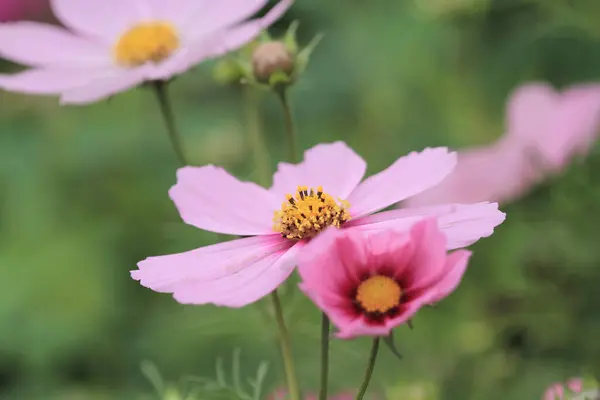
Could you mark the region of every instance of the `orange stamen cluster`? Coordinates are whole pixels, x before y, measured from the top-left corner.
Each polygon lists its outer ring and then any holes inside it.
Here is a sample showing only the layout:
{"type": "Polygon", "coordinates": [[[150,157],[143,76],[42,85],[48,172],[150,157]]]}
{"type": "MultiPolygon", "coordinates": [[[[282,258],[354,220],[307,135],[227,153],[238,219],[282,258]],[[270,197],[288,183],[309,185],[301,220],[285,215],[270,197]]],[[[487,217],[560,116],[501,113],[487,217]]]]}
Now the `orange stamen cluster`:
{"type": "Polygon", "coordinates": [[[123,34],[119,39],[114,47],[114,58],[119,65],[126,67],[136,67],[144,64],[150,62],[158,63],[165,60],[180,47],[180,39],[174,27],[167,22],[153,21],[138,24],[123,34]]]}
{"type": "Polygon", "coordinates": [[[288,194],[286,197],[287,201],[282,204],[281,210],[275,212],[274,223],[275,221],[274,230],[279,232],[288,239],[299,240],[316,236],[319,232],[329,226],[334,226],[339,228],[342,224],[350,219],[350,215],[348,211],[349,203],[345,201],[336,202],[333,197],[323,192],[323,188],[320,186],[315,189],[304,186],[299,186],[294,196],[288,194]]]}
{"type": "Polygon", "coordinates": [[[381,275],[375,275],[367,279],[360,284],[357,290],[355,299],[359,306],[367,313],[377,313],[384,314],[388,312],[399,305],[401,300],[402,290],[399,284],[393,279],[389,277],[381,275]]]}

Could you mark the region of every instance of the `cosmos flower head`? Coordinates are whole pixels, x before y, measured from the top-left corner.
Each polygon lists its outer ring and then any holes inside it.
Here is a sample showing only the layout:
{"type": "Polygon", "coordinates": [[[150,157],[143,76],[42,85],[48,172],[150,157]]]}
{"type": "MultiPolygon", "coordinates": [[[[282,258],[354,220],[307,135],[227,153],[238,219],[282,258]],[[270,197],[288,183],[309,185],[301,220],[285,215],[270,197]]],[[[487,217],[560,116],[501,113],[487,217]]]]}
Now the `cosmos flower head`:
{"type": "Polygon", "coordinates": [[[338,330],[337,337],[350,338],[363,335],[388,336],[394,328],[408,321],[422,306],[434,304],[449,295],[458,285],[466,268],[471,252],[461,249],[447,255],[446,237],[440,231],[434,218],[428,218],[414,224],[409,230],[398,230],[390,229],[375,233],[368,233],[355,229],[339,230],[330,228],[315,241],[310,243],[299,259],[299,273],[302,279],[300,287],[314,303],[326,313],[338,330]]]}
{"type": "Polygon", "coordinates": [[[459,151],[457,165],[452,174],[438,185],[408,200],[403,206],[416,207],[454,202],[467,202],[494,201],[502,204],[517,200],[549,176],[556,174],[566,169],[574,157],[586,155],[594,144],[600,130],[600,84],[575,85],[559,92],[550,86],[542,83],[532,83],[517,88],[510,97],[507,106],[506,133],[493,143],[459,151]]]}
{"type": "Polygon", "coordinates": [[[51,4],[55,14],[66,28],[35,22],[17,22],[0,24],[0,56],[31,68],[19,73],[0,76],[0,88],[10,91],[46,95],[60,95],[61,103],[90,103],[136,86],[146,81],[167,80],[185,71],[204,60],[216,57],[238,48],[257,37],[262,31],[282,16],[293,0],[283,0],[277,4],[262,18],[247,20],[267,4],[267,0],[111,0],[93,1],[71,0],[52,0],[51,4]]]}
{"type": "Polygon", "coordinates": [[[271,187],[267,189],[250,182],[242,182],[216,166],[184,167],[178,171],[176,184],[169,193],[185,222],[201,229],[233,235],[251,236],[182,253],[148,258],[138,263],[138,270],[132,271],[132,277],[154,291],[172,293],[177,301],[188,304],[213,304],[232,307],[240,307],[256,301],[276,289],[290,275],[306,245],[328,227],[374,232],[390,229],[407,229],[421,219],[432,216],[445,236],[447,249],[453,249],[468,246],[483,237],[489,236],[505,216],[494,203],[465,204],[448,204],[442,206],[377,212],[395,203],[436,185],[453,170],[456,155],[445,148],[427,149],[401,157],[389,167],[363,181],[366,168],[366,162],[343,142],[320,144],[305,152],[304,161],[298,164],[280,163],[271,187]]]}

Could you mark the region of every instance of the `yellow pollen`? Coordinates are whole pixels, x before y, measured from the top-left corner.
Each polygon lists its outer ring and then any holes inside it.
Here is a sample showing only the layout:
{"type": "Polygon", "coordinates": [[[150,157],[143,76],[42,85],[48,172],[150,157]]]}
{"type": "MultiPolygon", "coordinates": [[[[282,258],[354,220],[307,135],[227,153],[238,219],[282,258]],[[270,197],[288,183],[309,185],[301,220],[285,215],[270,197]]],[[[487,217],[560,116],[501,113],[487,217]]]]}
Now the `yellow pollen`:
{"type": "Polygon", "coordinates": [[[356,300],[363,310],[369,313],[385,313],[398,306],[400,302],[402,291],[400,286],[396,281],[389,277],[380,275],[375,275],[362,282],[357,289],[356,300]]]}
{"type": "Polygon", "coordinates": [[[334,226],[339,228],[342,224],[350,219],[350,215],[348,211],[349,205],[347,201],[340,200],[338,204],[333,197],[323,192],[323,188],[320,186],[315,189],[304,186],[299,186],[294,196],[289,194],[285,196],[287,201],[282,204],[281,210],[275,212],[274,221],[274,230],[280,232],[282,236],[293,240],[297,240],[314,237],[322,230],[329,226],[334,226]]]}
{"type": "Polygon", "coordinates": [[[176,50],[180,47],[180,41],[177,33],[173,26],[166,22],[158,21],[152,21],[138,24],[123,34],[114,47],[114,56],[117,63],[125,67],[134,67],[142,65],[148,62],[158,63],[166,59],[176,50]]]}

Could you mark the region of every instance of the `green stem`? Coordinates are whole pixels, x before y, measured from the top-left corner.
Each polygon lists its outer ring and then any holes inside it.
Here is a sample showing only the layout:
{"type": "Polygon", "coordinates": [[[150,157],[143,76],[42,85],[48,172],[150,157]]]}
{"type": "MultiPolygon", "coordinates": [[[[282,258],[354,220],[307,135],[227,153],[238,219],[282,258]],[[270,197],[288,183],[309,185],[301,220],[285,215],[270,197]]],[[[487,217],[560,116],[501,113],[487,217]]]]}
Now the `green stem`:
{"type": "Polygon", "coordinates": [[[283,109],[285,127],[288,140],[289,161],[293,163],[297,162],[297,137],[292,113],[286,89],[282,88],[277,91],[277,94],[283,109]]]}
{"type": "Polygon", "coordinates": [[[243,88],[244,94],[244,118],[251,149],[256,166],[257,174],[257,182],[263,186],[268,187],[271,174],[268,149],[267,148],[263,132],[261,119],[259,109],[260,97],[261,93],[256,89],[248,85],[243,88]]]}
{"type": "Polygon", "coordinates": [[[330,323],[329,319],[324,312],[322,315],[321,340],[321,376],[319,396],[319,400],[327,400],[328,384],[329,355],[329,343],[330,323]]]}
{"type": "Polygon", "coordinates": [[[290,400],[300,400],[300,391],[294,365],[291,346],[291,342],[289,334],[285,324],[281,305],[277,290],[276,290],[271,293],[271,298],[273,305],[279,333],[282,353],[286,375],[289,396],[290,400]]]}
{"type": "Polygon", "coordinates": [[[379,337],[374,338],[372,346],[368,364],[365,374],[365,377],[357,395],[355,400],[362,400],[366,392],[371,379],[375,364],[378,352],[380,339],[379,337]]]}
{"type": "Polygon", "coordinates": [[[167,87],[168,83],[163,81],[154,81],[153,85],[159,105],[164,121],[173,149],[175,152],[180,163],[184,166],[188,165],[181,145],[180,136],[176,128],[172,106],[168,96],[167,87]]]}

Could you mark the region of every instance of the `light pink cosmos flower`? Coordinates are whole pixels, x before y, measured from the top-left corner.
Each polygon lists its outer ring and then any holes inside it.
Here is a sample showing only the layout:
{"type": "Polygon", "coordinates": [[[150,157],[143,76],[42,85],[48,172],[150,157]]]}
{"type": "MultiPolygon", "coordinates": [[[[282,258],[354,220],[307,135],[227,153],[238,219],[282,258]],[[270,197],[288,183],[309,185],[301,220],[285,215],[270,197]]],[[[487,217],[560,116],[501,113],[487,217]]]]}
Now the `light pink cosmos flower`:
{"type": "Polygon", "coordinates": [[[330,228],[316,240],[310,243],[299,259],[298,271],[302,279],[300,288],[329,318],[338,329],[337,336],[341,338],[351,338],[364,335],[387,336],[396,327],[410,320],[420,308],[440,301],[456,289],[464,273],[471,253],[461,249],[447,255],[447,237],[440,231],[434,218],[429,218],[415,223],[410,230],[387,230],[375,233],[367,233],[355,229],[339,230],[330,228]]]}
{"type": "Polygon", "coordinates": [[[93,1],[71,0],[52,0],[52,7],[56,15],[69,30],[51,25],[31,22],[0,23],[0,56],[32,68],[20,73],[0,76],[0,88],[11,91],[35,94],[60,95],[60,103],[90,103],[136,86],[145,81],[166,80],[181,73],[203,60],[221,55],[243,45],[259,35],[261,31],[282,16],[293,0],[282,0],[262,18],[243,22],[266,5],[267,0],[103,0],[93,1]]]}
{"type": "MultiPolygon", "coordinates": [[[[564,400],[565,390],[563,384],[559,383],[554,383],[548,387],[544,393],[543,400],[564,400]]],[[[570,378],[566,383],[568,389],[573,393],[581,393],[583,389],[583,379],[579,378],[570,378]]]]}
{"type": "Polygon", "coordinates": [[[457,166],[453,173],[439,185],[412,198],[405,204],[409,206],[420,206],[438,204],[448,202],[467,202],[494,201],[501,203],[507,203],[524,195],[534,186],[551,174],[555,174],[566,168],[569,162],[574,156],[587,154],[597,137],[600,124],[600,84],[592,84],[573,86],[560,93],[547,85],[539,83],[533,83],[521,87],[515,91],[508,102],[507,117],[507,133],[494,143],[487,145],[459,151],[457,166]]]}
{"type": "Polygon", "coordinates": [[[144,286],[159,292],[173,293],[178,302],[192,304],[213,304],[238,308],[253,302],[273,291],[290,275],[304,246],[323,229],[332,226],[378,232],[391,227],[398,229],[406,228],[426,216],[435,216],[442,231],[446,236],[448,249],[463,247],[492,234],[494,228],[504,220],[505,216],[494,203],[482,203],[470,205],[452,204],[436,207],[396,210],[372,214],[386,207],[434,186],[450,173],[455,164],[455,154],[444,148],[426,149],[420,153],[413,152],[399,159],[383,171],[361,182],[366,169],[366,162],[342,142],[320,144],[305,152],[304,161],[298,164],[280,163],[271,187],[267,189],[250,182],[241,182],[222,169],[214,166],[179,168],[177,183],[169,192],[184,221],[201,229],[235,235],[252,236],[204,247],[184,253],[146,258],[131,275],[144,286]]]}

